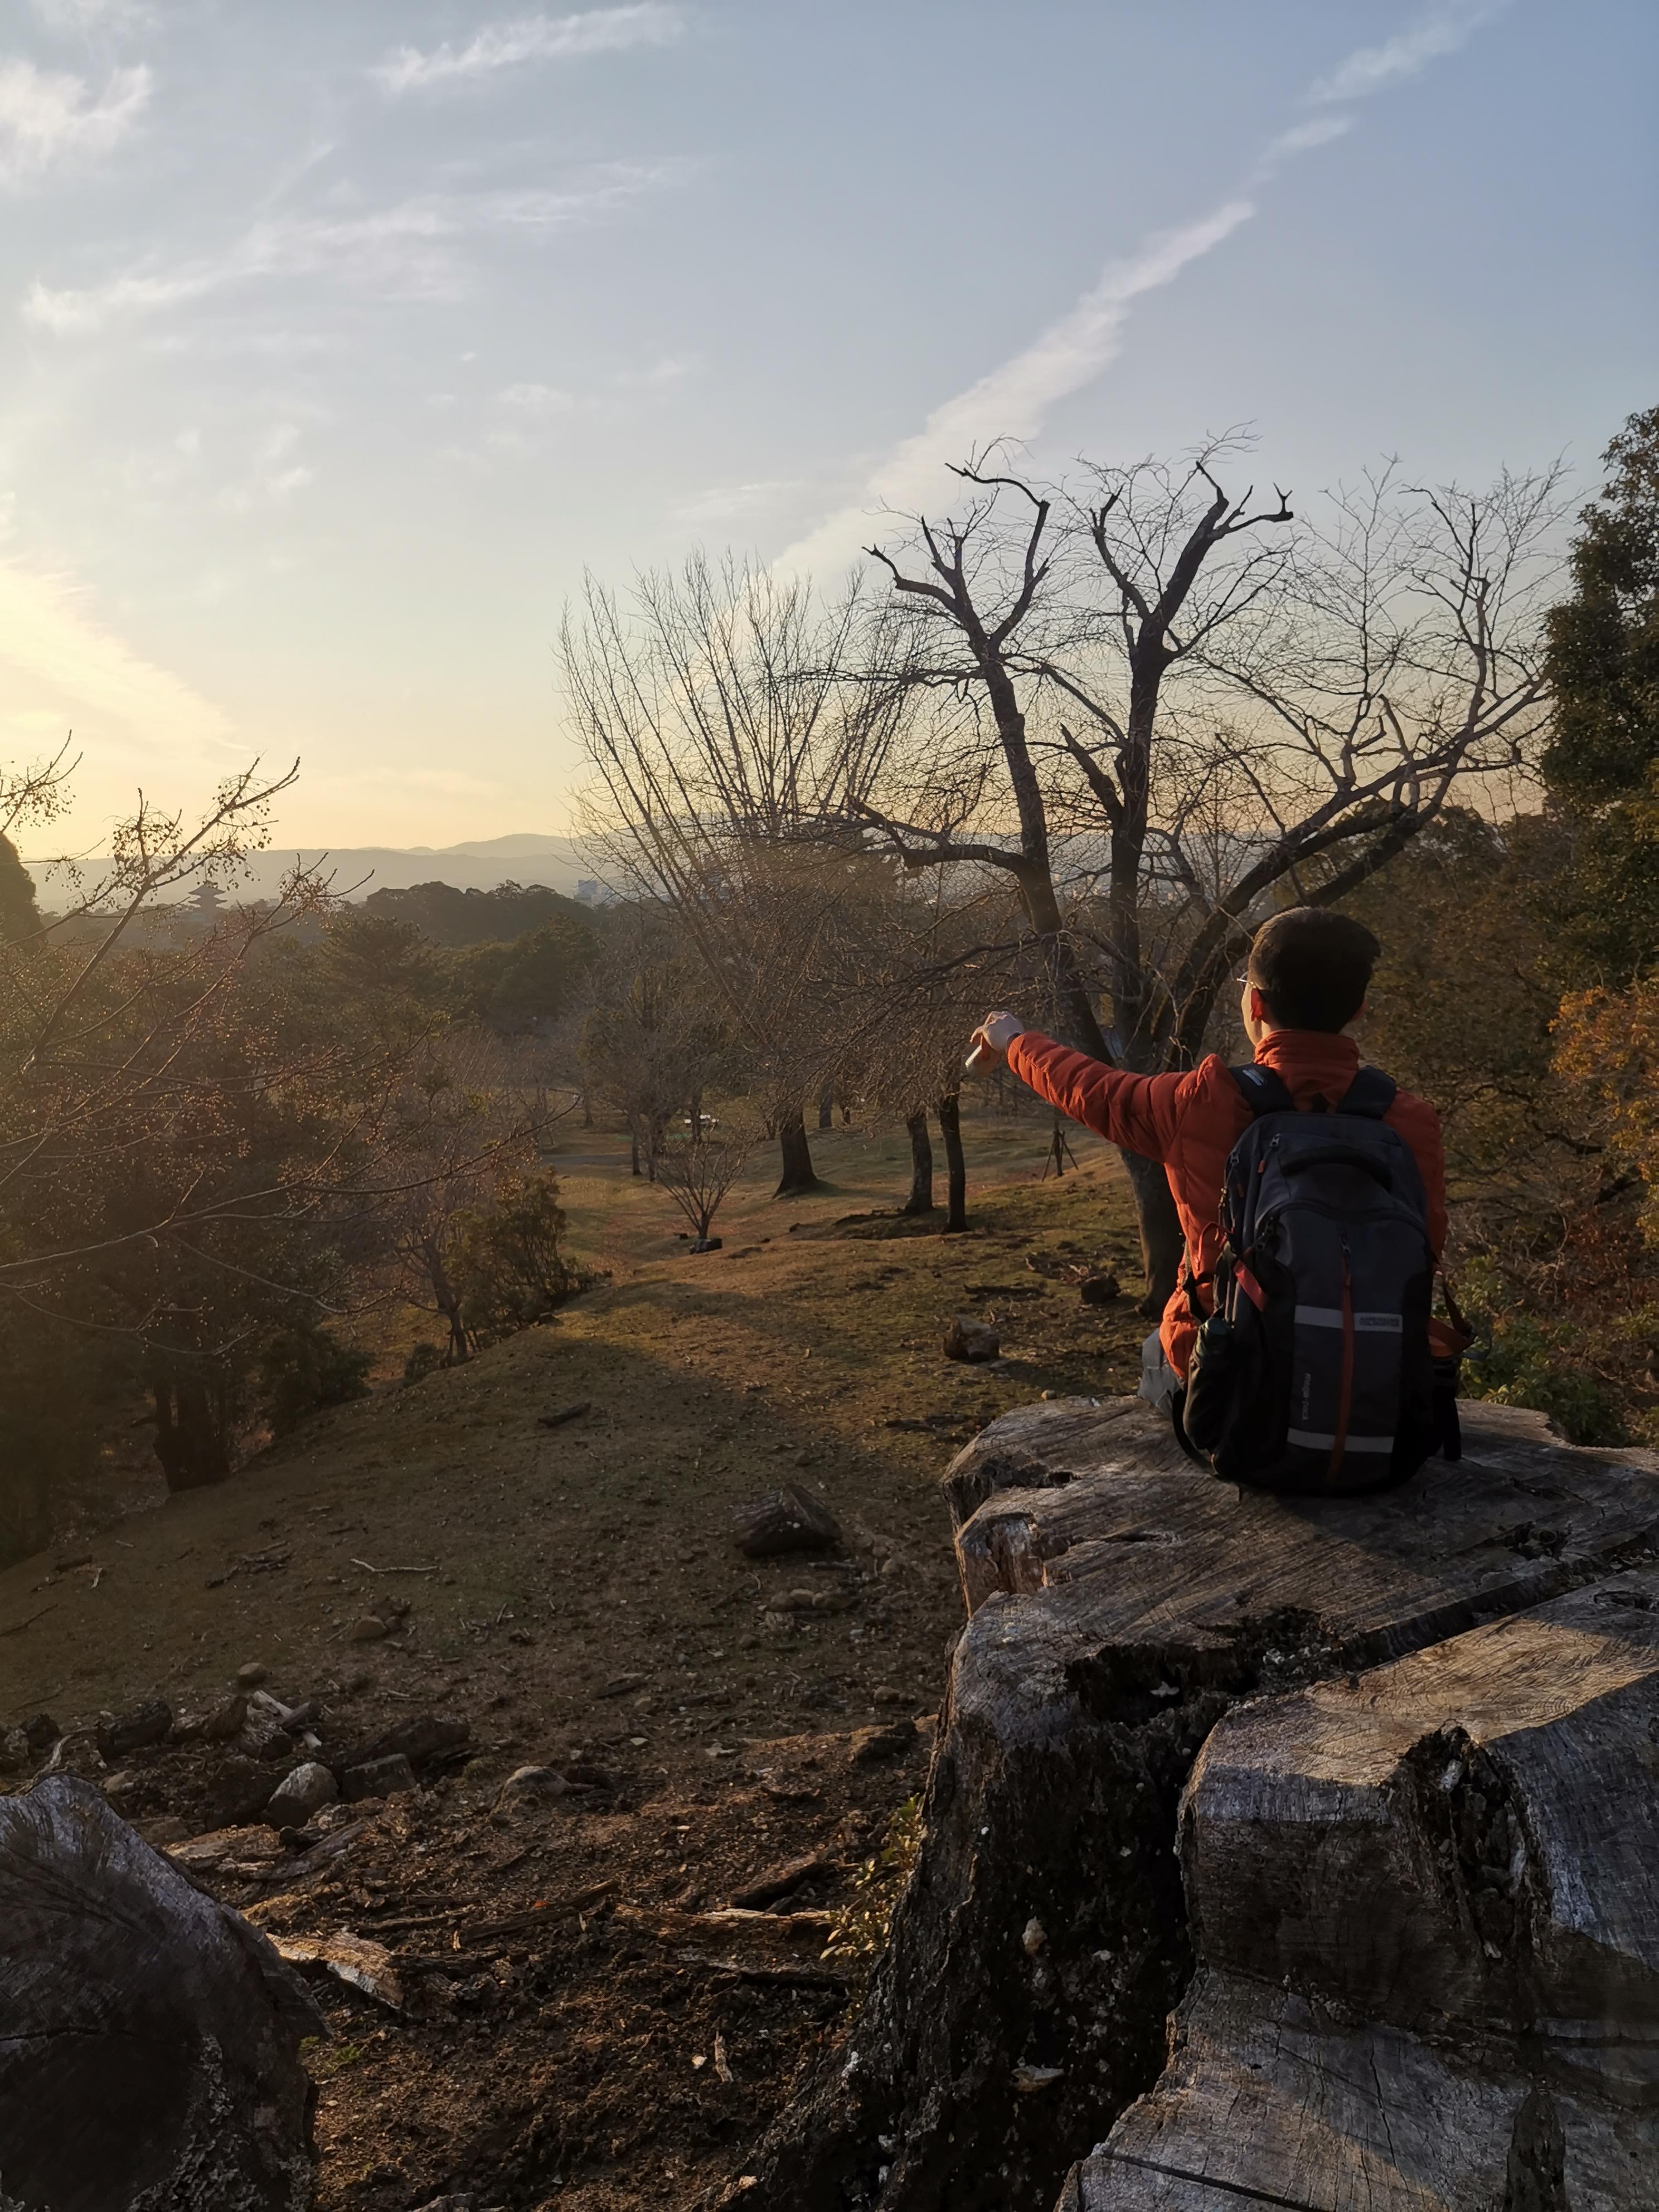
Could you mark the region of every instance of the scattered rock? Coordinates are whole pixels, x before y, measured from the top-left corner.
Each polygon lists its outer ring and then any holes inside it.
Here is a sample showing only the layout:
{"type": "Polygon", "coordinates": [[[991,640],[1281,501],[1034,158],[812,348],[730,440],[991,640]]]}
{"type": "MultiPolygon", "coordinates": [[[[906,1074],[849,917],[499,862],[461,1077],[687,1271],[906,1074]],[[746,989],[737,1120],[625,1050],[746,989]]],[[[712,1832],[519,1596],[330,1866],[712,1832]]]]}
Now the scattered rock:
{"type": "Polygon", "coordinates": [[[268,1680],[269,1669],[259,1662],[246,1662],[238,1668],[236,1677],[237,1685],[244,1690],[256,1688],[268,1680]]]}
{"type": "Polygon", "coordinates": [[[1000,1356],[1000,1341],[993,1328],[958,1314],[951,1318],[944,1340],[945,1357],[973,1364],[994,1361],[1000,1356]]]}
{"type": "Polygon", "coordinates": [[[165,1814],[133,1822],[136,1832],[154,1849],[160,1850],[187,1840],[190,1833],[188,1824],[175,1815],[165,1814]]]}
{"type": "Polygon", "coordinates": [[[1085,1276],[1079,1285],[1079,1297],[1084,1304],[1091,1306],[1104,1306],[1116,1300],[1121,1295],[1120,1285],[1115,1276],[1109,1273],[1099,1273],[1085,1276]]]}
{"type": "Polygon", "coordinates": [[[746,1557],[759,1558],[779,1556],[798,1552],[820,1552],[833,1549],[842,1542],[842,1530],[834,1515],[822,1500],[799,1486],[790,1484],[735,1509],[732,1516],[735,1540],[746,1557]]]}
{"type": "Polygon", "coordinates": [[[356,1619],[352,1624],[349,1632],[349,1640],[354,1644],[364,1644],[382,1639],[388,1632],[388,1624],[376,1614],[366,1614],[356,1619]]]}
{"type": "Polygon", "coordinates": [[[915,1752],[919,1740],[914,1725],[907,1721],[880,1727],[868,1727],[854,1732],[850,1740],[849,1758],[853,1765],[875,1764],[915,1752]]]}
{"type": "Polygon", "coordinates": [[[343,1778],[344,1796],[348,1802],[386,1796],[416,1790],[419,1785],[412,1765],[408,1757],[399,1752],[348,1767],[343,1778]]]}
{"type": "Polygon", "coordinates": [[[894,1686],[884,1685],[876,1686],[872,1693],[873,1703],[884,1705],[900,1705],[907,1704],[910,1701],[904,1692],[894,1686]]]}
{"type": "Polygon", "coordinates": [[[276,1778],[268,1765],[234,1752],[217,1760],[204,1775],[205,1818],[216,1827],[258,1820],[274,1790],[276,1778]]]}
{"type": "Polygon", "coordinates": [[[171,1732],[172,1740],[177,1742],[232,1741],[240,1733],[246,1716],[247,1699],[243,1691],[228,1692],[199,1713],[175,1715],[171,1732]]]}
{"type": "Polygon", "coordinates": [[[173,1725],[173,1711],[166,1701],[157,1698],[143,1701],[123,1714],[101,1720],[94,1734],[100,1754],[111,1765],[135,1750],[165,1741],[173,1725]]]}
{"type": "Polygon", "coordinates": [[[340,1793],[335,1777],[326,1765],[313,1760],[300,1765],[283,1778],[264,1808],[266,1823],[277,1828],[302,1828],[313,1814],[337,1800],[340,1793]]]}
{"type": "Polygon", "coordinates": [[[338,1774],[349,1768],[400,1753],[417,1770],[461,1764],[470,1753],[471,1728],[468,1722],[422,1715],[398,1723],[330,1763],[338,1774]]]}
{"type": "Polygon", "coordinates": [[[495,1801],[497,1809],[512,1802],[524,1802],[534,1800],[552,1800],[568,1795],[569,1785],[563,1775],[549,1766],[529,1764],[518,1768],[502,1783],[495,1801]]]}

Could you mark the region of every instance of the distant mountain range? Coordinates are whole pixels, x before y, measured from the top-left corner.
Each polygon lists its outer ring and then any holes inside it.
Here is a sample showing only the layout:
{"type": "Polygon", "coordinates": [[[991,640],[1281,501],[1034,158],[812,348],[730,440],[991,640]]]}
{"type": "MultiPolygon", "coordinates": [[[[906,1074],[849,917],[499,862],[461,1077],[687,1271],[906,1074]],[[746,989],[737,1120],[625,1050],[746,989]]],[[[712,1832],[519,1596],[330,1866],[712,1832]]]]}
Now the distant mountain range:
{"type": "MultiPolygon", "coordinates": [[[[402,889],[437,879],[461,889],[492,890],[507,882],[541,884],[569,896],[598,872],[575,838],[514,832],[499,838],[466,842],[451,847],[300,848],[276,847],[254,855],[234,882],[227,877],[222,886],[234,901],[252,901],[272,896],[295,861],[329,875],[338,894],[360,900],[379,888],[402,889]]],[[[44,908],[58,904],[70,895],[59,869],[45,859],[26,859],[44,908]]],[[[92,881],[103,864],[94,858],[82,864],[83,881],[92,881]]]]}

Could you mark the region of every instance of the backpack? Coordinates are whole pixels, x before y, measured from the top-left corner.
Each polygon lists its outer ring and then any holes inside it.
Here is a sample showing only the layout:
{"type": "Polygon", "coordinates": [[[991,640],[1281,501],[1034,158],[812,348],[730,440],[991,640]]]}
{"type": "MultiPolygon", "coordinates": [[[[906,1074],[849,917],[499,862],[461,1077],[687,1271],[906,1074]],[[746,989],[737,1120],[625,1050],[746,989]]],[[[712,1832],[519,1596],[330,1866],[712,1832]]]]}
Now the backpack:
{"type": "Polygon", "coordinates": [[[1176,1420],[1184,1440],[1222,1479],[1285,1492],[1349,1496],[1405,1481],[1441,1443],[1455,1456],[1438,1397],[1428,1335],[1436,1268],[1421,1176],[1408,1145],[1383,1121],[1397,1088],[1379,1069],[1363,1066],[1334,1111],[1299,1111],[1282,1079],[1268,1067],[1254,1066],[1231,1070],[1253,1116],[1227,1159],[1219,1218],[1225,1243],[1215,1273],[1212,1311],[1204,1317],[1189,1267],[1187,1294],[1201,1324],[1176,1420]]]}

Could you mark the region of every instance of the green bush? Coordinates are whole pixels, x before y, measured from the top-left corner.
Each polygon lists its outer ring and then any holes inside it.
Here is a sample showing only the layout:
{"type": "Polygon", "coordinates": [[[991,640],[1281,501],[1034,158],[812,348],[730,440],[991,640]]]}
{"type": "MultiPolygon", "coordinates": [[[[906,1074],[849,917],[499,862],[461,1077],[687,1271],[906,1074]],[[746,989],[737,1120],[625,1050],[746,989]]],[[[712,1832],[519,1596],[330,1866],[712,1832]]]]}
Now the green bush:
{"type": "Polygon", "coordinates": [[[489,1210],[467,1218],[457,1240],[452,1271],[461,1294],[463,1316],[470,1334],[483,1346],[549,1319],[556,1308],[589,1285],[594,1277],[566,1257],[561,1248],[566,1224],[554,1176],[545,1174],[524,1174],[502,1179],[489,1210]]]}
{"type": "Polygon", "coordinates": [[[1477,1261],[1466,1270],[1461,1288],[1477,1340],[1464,1366],[1464,1389],[1471,1398],[1543,1411],[1577,1445],[1613,1446],[1631,1441],[1622,1394],[1586,1363],[1586,1334],[1571,1321],[1540,1314],[1519,1305],[1498,1270],[1488,1261],[1477,1261]]]}
{"type": "Polygon", "coordinates": [[[325,1328],[284,1330],[269,1342],[260,1356],[261,1403],[274,1435],[283,1436],[313,1413],[368,1395],[371,1355],[357,1347],[343,1345],[325,1328]]]}

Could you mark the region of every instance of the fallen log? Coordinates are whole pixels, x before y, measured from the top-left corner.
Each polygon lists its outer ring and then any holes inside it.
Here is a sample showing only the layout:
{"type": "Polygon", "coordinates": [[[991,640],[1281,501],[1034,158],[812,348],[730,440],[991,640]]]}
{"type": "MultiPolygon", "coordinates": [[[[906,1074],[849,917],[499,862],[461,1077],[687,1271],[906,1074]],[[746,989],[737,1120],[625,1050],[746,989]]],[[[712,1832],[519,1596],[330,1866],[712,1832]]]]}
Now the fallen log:
{"type": "Polygon", "coordinates": [[[297,2054],[301,2039],[325,2029],[306,1992],[264,1938],[138,1838],[88,1783],[52,1776],[23,1795],[0,1798],[0,1926],[6,2002],[0,2021],[0,2172],[6,2193],[33,2212],[134,2212],[163,2205],[174,2212],[304,2212],[313,2203],[312,2087],[297,2054]]]}
{"type": "MultiPolygon", "coordinates": [[[[1237,1989],[1235,1967],[1219,1963],[1193,1984],[1194,1947],[1175,1844],[1182,1796],[1211,1733],[1243,1702],[1374,1679],[1368,1673],[1613,1578],[1659,1553],[1659,1461],[1563,1446],[1537,1415],[1472,1406],[1460,1465],[1435,1462],[1406,1489],[1382,1498],[1327,1502],[1240,1493],[1182,1461],[1164,1422],[1135,1401],[1033,1407],[990,1425],[946,1474],[969,1623],[957,1647],[923,1807],[924,1844],[858,2019],[744,2164],[749,2212],[838,2212],[879,2202],[883,2212],[963,2212],[1051,2204],[1064,2183],[1073,2205],[1097,2206],[1067,2175],[1164,2071],[1166,2018],[1192,1988],[1237,1989]]],[[[1373,2039],[1401,2095],[1415,2096],[1448,2062],[1416,2030],[1363,2015],[1343,2032],[1373,2039]]],[[[1111,2206],[1182,2206],[1187,2182],[1135,2163],[1144,2152],[1113,2142],[1111,2206]]],[[[1525,2081],[1506,2118],[1549,2168],[1563,2108],[1535,2099],[1522,2127],[1525,2081]]],[[[1259,2015],[1263,2047],[1316,2001],[1291,1987],[1259,2015]]],[[[1502,2205],[1498,2196],[1376,2195],[1376,2206],[1502,2205]]],[[[1265,2202],[1322,2207],[1366,2201],[1363,2191],[1300,2197],[1267,2187],[1265,2202]]],[[[1208,2212],[1252,2200],[1253,2185],[1192,2197],[1208,2212]]],[[[1510,2201],[1555,2212],[1568,2201],[1535,2194],[1510,2201]]]]}

